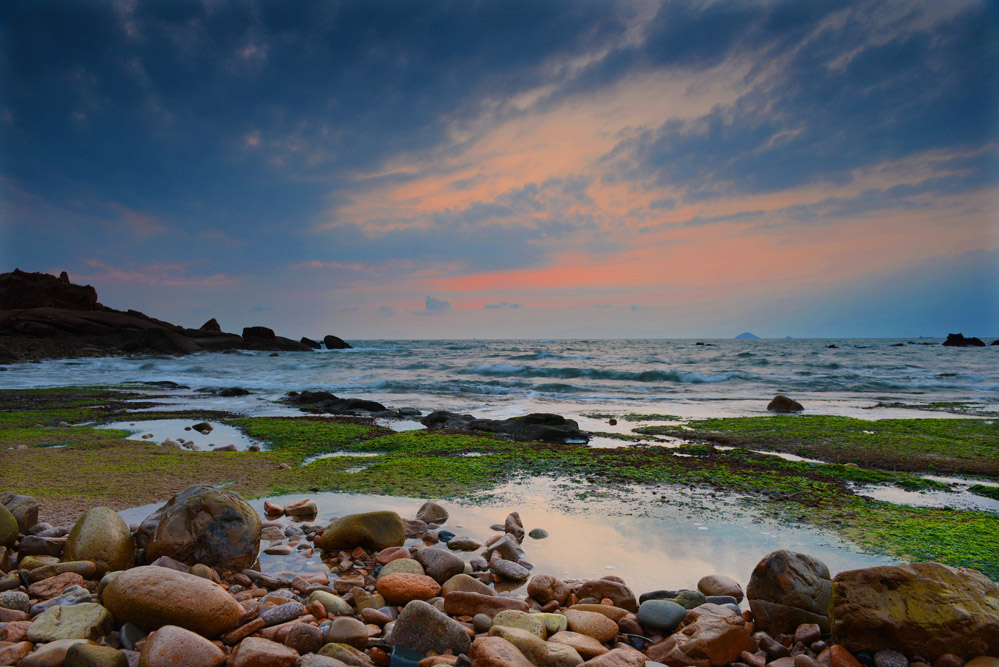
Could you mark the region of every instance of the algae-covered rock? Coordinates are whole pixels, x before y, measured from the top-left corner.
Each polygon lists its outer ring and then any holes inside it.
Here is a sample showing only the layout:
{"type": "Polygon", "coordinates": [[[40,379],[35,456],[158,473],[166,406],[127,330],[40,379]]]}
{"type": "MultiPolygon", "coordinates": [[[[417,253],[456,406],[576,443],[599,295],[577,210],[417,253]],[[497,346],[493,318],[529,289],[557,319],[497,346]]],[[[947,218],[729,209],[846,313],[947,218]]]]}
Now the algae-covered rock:
{"type": "Polygon", "coordinates": [[[8,547],[12,547],[18,538],[19,531],[19,527],[16,519],[10,511],[4,505],[0,504],[0,546],[8,547]]]}
{"type": "Polygon", "coordinates": [[[951,567],[937,563],[913,563],[904,565],[875,567],[838,573],[832,583],[833,633],[838,643],[853,652],[894,649],[909,655],[919,655],[933,661],[945,653],[955,653],[966,660],[981,655],[999,655],[999,586],[975,570],[951,567]]]}
{"type": "Polygon", "coordinates": [[[134,543],[127,525],[115,511],[105,507],[97,507],[88,510],[80,517],[69,534],[63,556],[66,561],[81,560],[91,560],[97,565],[97,576],[103,576],[106,572],[126,569],[134,563],[134,543]]]}
{"type": "Polygon", "coordinates": [[[507,610],[499,612],[495,615],[492,621],[492,626],[503,626],[517,628],[530,632],[543,640],[547,638],[547,630],[543,619],[536,614],[531,614],[516,610],[507,610]]]}
{"type": "Polygon", "coordinates": [[[377,511],[349,515],[332,521],[326,528],[316,542],[321,548],[329,550],[351,550],[359,546],[370,549],[379,550],[392,546],[402,546],[405,541],[405,531],[402,520],[397,513],[389,511],[377,511]]]}
{"type": "Polygon", "coordinates": [[[201,563],[220,569],[240,570],[251,567],[258,555],[261,526],[257,513],[239,494],[207,485],[194,485],[179,493],[143,521],[136,537],[138,547],[146,549],[146,561],[151,562],[162,556],[167,556],[188,564],[201,563]]]}
{"type": "Polygon", "coordinates": [[[38,524],[38,518],[40,507],[38,502],[34,497],[22,495],[16,495],[10,492],[0,492],[0,504],[4,505],[16,519],[21,533],[28,534],[31,528],[38,524]]]}
{"type": "Polygon", "coordinates": [[[109,633],[113,626],[113,619],[107,608],[95,603],[82,603],[74,605],[53,607],[45,611],[34,619],[28,630],[27,639],[38,644],[65,639],[80,639],[95,640],[109,633]]]}

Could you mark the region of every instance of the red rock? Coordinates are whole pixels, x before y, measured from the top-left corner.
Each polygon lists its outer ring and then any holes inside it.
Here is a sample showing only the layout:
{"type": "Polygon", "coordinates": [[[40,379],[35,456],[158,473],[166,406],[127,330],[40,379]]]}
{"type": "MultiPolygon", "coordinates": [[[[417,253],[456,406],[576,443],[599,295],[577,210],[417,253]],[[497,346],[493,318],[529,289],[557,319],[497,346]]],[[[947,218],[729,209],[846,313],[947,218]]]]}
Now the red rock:
{"type": "Polygon", "coordinates": [[[492,618],[500,611],[511,609],[528,612],[529,608],[526,602],[501,596],[488,596],[471,592],[456,591],[445,594],[444,599],[444,612],[453,616],[464,615],[473,617],[477,614],[482,613],[492,618]]]}
{"type": "Polygon", "coordinates": [[[394,547],[389,547],[378,552],[375,558],[375,562],[378,564],[384,565],[394,560],[405,558],[410,558],[410,552],[408,547],[402,546],[396,546],[394,547]]]}
{"type": "Polygon", "coordinates": [[[706,596],[730,596],[735,597],[740,602],[743,597],[743,591],[741,585],[731,578],[721,575],[709,575],[700,579],[697,585],[698,590],[706,596]]]}
{"type": "Polygon", "coordinates": [[[266,639],[255,637],[249,637],[241,642],[229,657],[227,664],[231,667],[294,667],[299,656],[298,652],[287,646],[266,639]]]}
{"type": "Polygon", "coordinates": [[[591,597],[600,600],[607,598],[612,601],[613,605],[631,612],[637,612],[637,600],[633,592],[627,586],[620,582],[605,578],[586,582],[575,593],[580,599],[591,597]]]}
{"type": "Polygon", "coordinates": [[[284,506],[269,500],[264,501],[264,510],[266,515],[271,516],[280,516],[284,514],[284,506]]]}
{"type": "Polygon", "coordinates": [[[41,600],[45,600],[50,599],[59,595],[67,588],[74,585],[78,585],[83,586],[85,581],[81,575],[74,572],[66,572],[34,583],[29,586],[27,590],[29,596],[41,600]]]}
{"type": "Polygon", "coordinates": [[[326,643],[325,634],[321,628],[307,623],[296,623],[289,631],[284,640],[285,645],[295,650],[300,654],[315,653],[326,643]]]}
{"type": "Polygon", "coordinates": [[[650,659],[674,667],[685,667],[689,665],[723,665],[736,661],[743,652],[754,652],[757,648],[757,642],[750,635],[744,619],[733,613],[727,616],[713,613],[704,613],[696,616],[692,611],[687,618],[694,620],[664,641],[649,647],[648,654],[650,659]]]}
{"type": "Polygon", "coordinates": [[[24,641],[31,623],[28,619],[22,621],[6,622],[0,625],[0,641],[14,643],[24,641]]]}
{"type": "Polygon", "coordinates": [[[0,608],[0,623],[4,623],[19,622],[28,620],[30,617],[28,613],[22,611],[4,608],[0,608]]]}
{"type": "Polygon", "coordinates": [[[962,658],[952,653],[944,653],[935,660],[932,667],[964,667],[966,661],[962,658]]]}
{"type": "Polygon", "coordinates": [[[640,652],[629,647],[618,647],[608,652],[593,658],[583,663],[587,667],[643,667],[646,663],[646,656],[640,652]]]}
{"type": "Polygon", "coordinates": [[[167,625],[154,632],[143,642],[140,652],[140,660],[143,667],[175,667],[180,664],[189,667],[215,667],[224,663],[226,658],[225,653],[217,646],[210,641],[199,635],[183,628],[167,625]]]}
{"type": "Polygon", "coordinates": [[[255,618],[222,636],[222,643],[229,645],[236,645],[245,638],[251,635],[265,627],[266,623],[265,619],[255,618]]]}
{"type": "Polygon", "coordinates": [[[796,630],[794,634],[794,642],[796,643],[801,642],[807,646],[820,639],[821,637],[821,630],[817,624],[801,624],[796,630]]]}
{"type": "Polygon", "coordinates": [[[511,643],[498,636],[477,638],[471,645],[469,656],[472,662],[472,667],[534,667],[532,663],[511,643]]]}
{"type": "Polygon", "coordinates": [[[600,613],[570,609],[564,612],[570,630],[579,633],[592,637],[601,642],[609,642],[617,635],[618,627],[616,623],[600,613]]]}
{"type": "Polygon", "coordinates": [[[30,642],[25,641],[16,643],[10,642],[0,642],[0,664],[9,665],[13,665],[18,664],[32,652],[34,645],[30,642]]]}
{"type": "Polygon", "coordinates": [[[540,574],[534,576],[529,580],[527,590],[529,596],[544,605],[552,601],[557,601],[559,605],[564,606],[571,592],[570,587],[559,579],[549,575],[540,574]]]}
{"type": "Polygon", "coordinates": [[[405,573],[395,573],[379,578],[376,585],[377,592],[382,595],[387,603],[397,605],[403,605],[413,600],[427,600],[438,595],[440,591],[440,585],[431,577],[424,575],[405,573]]]}
{"type": "Polygon", "coordinates": [[[739,656],[743,662],[752,667],[765,667],[766,663],[766,658],[747,651],[742,651],[739,656]]]}
{"type": "Polygon", "coordinates": [[[845,648],[840,645],[836,644],[829,647],[828,652],[829,663],[830,667],[861,667],[861,663],[845,648]]]}
{"type": "Polygon", "coordinates": [[[309,499],[304,499],[286,504],[284,508],[284,513],[289,516],[313,516],[318,513],[318,509],[316,503],[309,499]]]}

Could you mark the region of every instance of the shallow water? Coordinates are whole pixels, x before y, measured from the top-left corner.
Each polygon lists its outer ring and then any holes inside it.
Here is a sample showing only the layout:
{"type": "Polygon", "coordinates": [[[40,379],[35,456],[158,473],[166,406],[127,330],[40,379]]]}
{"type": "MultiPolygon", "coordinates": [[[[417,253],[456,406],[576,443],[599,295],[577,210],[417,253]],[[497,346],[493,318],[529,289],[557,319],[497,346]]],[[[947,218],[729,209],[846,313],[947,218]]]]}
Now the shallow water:
{"type": "Polygon", "coordinates": [[[212,431],[204,435],[188,427],[203,420],[191,419],[164,419],[133,422],[117,422],[93,426],[97,428],[119,429],[130,431],[128,439],[151,442],[158,444],[169,438],[177,442],[182,440],[192,443],[185,448],[204,451],[233,444],[240,451],[245,451],[252,445],[257,445],[264,449],[268,448],[266,444],[250,439],[241,431],[235,427],[218,422],[207,422],[214,427],[212,431]],[[143,438],[143,435],[152,435],[152,438],[143,438]]]}
{"type": "MultiPolygon", "coordinates": [[[[657,589],[694,588],[702,576],[722,573],[746,585],[752,570],[762,557],[776,549],[788,549],[810,554],[826,563],[833,572],[898,562],[889,558],[862,554],[836,538],[806,528],[779,526],[739,512],[736,498],[714,498],[707,492],[665,487],[646,492],[637,489],[629,502],[617,497],[590,496],[581,501],[557,483],[546,479],[511,484],[476,501],[440,501],[451,515],[443,528],[483,543],[495,533],[488,526],[502,523],[509,511],[519,511],[527,532],[538,526],[549,531],[549,538],[538,540],[525,538],[522,548],[535,573],[547,573],[566,579],[590,579],[613,574],[624,579],[637,594],[657,589]],[[714,518],[707,518],[696,508],[707,503],[716,505],[714,518]],[[665,493],[667,500],[657,498],[665,493]]],[[[413,518],[423,499],[332,493],[310,493],[270,498],[281,504],[308,497],[318,503],[319,515],[308,523],[325,524],[336,516],[376,510],[392,510],[407,518],[413,518]]],[[[289,556],[260,556],[263,570],[270,573],[295,573],[322,568],[317,554],[308,560],[297,553],[289,556]]],[[[151,505],[120,512],[127,523],[140,521],[159,505],[151,505]]],[[[249,502],[263,516],[263,498],[249,502]]],[[[482,551],[470,553],[455,552],[468,561],[482,551]]],[[[418,544],[420,540],[408,540],[406,544],[418,544]]]]}

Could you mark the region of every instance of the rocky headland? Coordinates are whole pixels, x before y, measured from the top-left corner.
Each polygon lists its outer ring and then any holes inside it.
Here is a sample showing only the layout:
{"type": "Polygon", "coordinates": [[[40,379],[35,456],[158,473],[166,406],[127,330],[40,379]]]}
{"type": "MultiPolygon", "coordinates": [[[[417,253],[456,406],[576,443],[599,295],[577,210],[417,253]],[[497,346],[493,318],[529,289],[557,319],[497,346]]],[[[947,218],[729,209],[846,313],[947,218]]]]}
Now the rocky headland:
{"type": "MultiPolygon", "coordinates": [[[[119,311],[100,304],[96,290],[92,286],[72,284],[65,272],[58,277],[42,273],[27,273],[16,269],[12,272],[0,274],[0,363],[42,359],[129,354],[189,354],[199,352],[224,352],[238,350],[279,351],[310,351],[321,347],[320,343],[307,338],[297,341],[276,335],[272,329],[261,326],[245,327],[240,334],[224,332],[214,317],[197,329],[187,328],[157,319],[135,310],[119,311]]],[[[351,347],[340,338],[330,335],[323,340],[327,349],[342,349],[351,347]]]]}
{"type": "Polygon", "coordinates": [[[575,582],[536,572],[527,559],[530,541],[548,536],[542,527],[526,530],[518,512],[511,512],[485,544],[446,529],[449,511],[435,502],[424,503],[410,519],[376,508],[316,525],[316,504],[306,498],[282,506],[268,501],[262,518],[235,492],[200,484],[182,491],[136,526],[127,526],[116,512],[96,506],[68,527],[38,523],[39,503],[32,497],[3,493],[0,504],[0,665],[200,666],[431,667],[438,665],[489,667],[716,667],[727,664],[742,667],[994,667],[999,664],[999,586],[974,570],[923,562],[830,574],[825,564],[805,554],[780,550],[763,556],[743,584],[708,572],[688,589],[635,592],[617,576],[575,582]]]}

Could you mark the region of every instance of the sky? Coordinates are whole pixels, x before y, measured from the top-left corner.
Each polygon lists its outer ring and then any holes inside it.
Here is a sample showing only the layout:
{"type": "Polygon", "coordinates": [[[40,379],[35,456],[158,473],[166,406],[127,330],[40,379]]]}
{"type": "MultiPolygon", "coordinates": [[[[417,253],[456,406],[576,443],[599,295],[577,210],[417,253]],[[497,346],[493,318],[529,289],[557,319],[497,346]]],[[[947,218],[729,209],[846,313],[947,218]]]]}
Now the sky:
{"type": "Polygon", "coordinates": [[[0,4],[0,271],[67,271],[73,281],[95,285],[102,302],[194,327],[215,316],[226,331],[262,324],[290,337],[397,338],[616,338],[731,337],[748,330],[764,337],[878,337],[999,335],[999,2],[741,1],[448,0],[244,2],[11,0],[0,4]]]}

